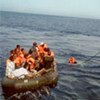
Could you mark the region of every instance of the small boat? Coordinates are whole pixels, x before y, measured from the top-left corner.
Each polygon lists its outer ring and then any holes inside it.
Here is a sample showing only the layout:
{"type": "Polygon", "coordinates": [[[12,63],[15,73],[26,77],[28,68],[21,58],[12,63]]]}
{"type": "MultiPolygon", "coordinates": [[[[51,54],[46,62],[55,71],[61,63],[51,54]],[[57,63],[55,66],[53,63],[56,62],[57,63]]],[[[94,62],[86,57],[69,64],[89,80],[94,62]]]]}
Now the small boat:
{"type": "Polygon", "coordinates": [[[12,79],[5,77],[2,79],[2,83],[0,84],[2,84],[3,94],[7,96],[7,95],[11,95],[17,93],[19,93],[27,91],[34,91],[42,87],[43,86],[48,86],[52,87],[56,86],[58,77],[57,68],[56,70],[56,65],[47,72],[42,75],[38,76],[35,76],[28,79],[29,78],[19,79],[12,79]]]}

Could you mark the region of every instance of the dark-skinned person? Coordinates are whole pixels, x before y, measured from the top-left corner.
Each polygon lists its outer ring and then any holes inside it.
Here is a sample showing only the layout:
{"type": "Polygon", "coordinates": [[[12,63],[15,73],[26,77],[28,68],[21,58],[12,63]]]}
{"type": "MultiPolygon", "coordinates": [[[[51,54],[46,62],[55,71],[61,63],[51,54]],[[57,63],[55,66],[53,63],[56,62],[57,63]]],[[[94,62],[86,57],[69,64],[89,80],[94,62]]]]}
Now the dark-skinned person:
{"type": "Polygon", "coordinates": [[[37,46],[37,43],[35,42],[33,42],[33,46],[30,48],[28,53],[32,55],[31,56],[35,59],[36,59],[38,55],[37,48],[38,50],[37,46]]]}
{"type": "Polygon", "coordinates": [[[53,67],[54,57],[54,52],[49,49],[51,48],[45,48],[44,51],[44,58],[45,68],[48,68],[46,69],[53,67]]]}

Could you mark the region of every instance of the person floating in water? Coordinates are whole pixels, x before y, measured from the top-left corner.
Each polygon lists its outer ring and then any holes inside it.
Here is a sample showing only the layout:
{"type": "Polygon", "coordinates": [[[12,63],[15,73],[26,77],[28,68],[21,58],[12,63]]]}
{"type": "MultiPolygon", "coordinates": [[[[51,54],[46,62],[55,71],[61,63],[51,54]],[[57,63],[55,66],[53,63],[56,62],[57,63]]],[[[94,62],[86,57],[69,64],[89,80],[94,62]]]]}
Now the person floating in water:
{"type": "Polygon", "coordinates": [[[68,63],[71,64],[76,64],[77,62],[75,58],[71,56],[68,60],[68,63]]]}

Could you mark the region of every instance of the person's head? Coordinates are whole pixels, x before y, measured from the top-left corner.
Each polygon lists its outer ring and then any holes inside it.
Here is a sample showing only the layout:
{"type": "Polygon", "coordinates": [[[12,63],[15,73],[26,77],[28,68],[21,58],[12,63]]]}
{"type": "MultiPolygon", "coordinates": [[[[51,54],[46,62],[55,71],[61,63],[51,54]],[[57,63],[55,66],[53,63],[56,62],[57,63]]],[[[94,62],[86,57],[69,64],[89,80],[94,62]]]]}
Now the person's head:
{"type": "Polygon", "coordinates": [[[9,59],[9,60],[14,61],[14,56],[10,56],[9,59]]]}
{"type": "Polygon", "coordinates": [[[21,51],[24,56],[25,56],[26,52],[24,48],[21,48],[21,51]]]}
{"type": "Polygon", "coordinates": [[[47,48],[44,48],[45,53],[47,50],[47,48]]]}
{"type": "Polygon", "coordinates": [[[17,43],[16,48],[19,48],[20,50],[20,45],[18,44],[17,43]]]}
{"type": "Polygon", "coordinates": [[[45,53],[46,52],[50,52],[50,48],[44,48],[45,53]]]}
{"type": "Polygon", "coordinates": [[[22,48],[21,47],[21,51],[24,51],[26,49],[22,48]]]}
{"type": "Polygon", "coordinates": [[[14,50],[11,50],[10,52],[10,56],[13,56],[14,54],[14,50]]]}
{"type": "Polygon", "coordinates": [[[37,47],[35,46],[37,46],[37,43],[35,42],[33,42],[33,46],[37,47]]]}
{"type": "Polygon", "coordinates": [[[25,53],[26,52],[24,48],[21,48],[21,52],[25,53]]]}
{"type": "Polygon", "coordinates": [[[39,44],[43,47],[44,47],[44,43],[42,42],[39,44]]]}

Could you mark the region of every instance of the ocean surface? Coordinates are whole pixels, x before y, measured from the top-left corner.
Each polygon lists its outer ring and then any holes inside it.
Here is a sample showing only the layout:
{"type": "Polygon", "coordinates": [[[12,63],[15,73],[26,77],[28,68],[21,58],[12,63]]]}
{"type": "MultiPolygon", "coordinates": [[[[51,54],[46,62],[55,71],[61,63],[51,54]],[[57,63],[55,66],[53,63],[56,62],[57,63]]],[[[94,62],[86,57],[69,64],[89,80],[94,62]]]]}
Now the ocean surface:
{"type": "MultiPolygon", "coordinates": [[[[12,99],[13,95],[12,97],[7,99],[8,100],[100,100],[100,20],[98,19],[91,19],[75,18],[71,17],[53,16],[44,15],[32,14],[19,13],[11,12],[0,12],[0,81],[1,81],[4,74],[5,66],[5,62],[9,55],[9,51],[14,48],[15,48],[16,44],[19,44],[27,50],[32,46],[33,41],[37,42],[38,43],[43,42],[47,43],[51,50],[55,51],[55,57],[57,61],[58,76],[58,83],[56,87],[55,88],[51,88],[47,87],[45,93],[41,93],[41,90],[36,93],[31,93],[29,90],[26,94],[22,94],[18,96],[17,96],[12,99]],[[74,65],[69,65],[68,63],[68,59],[70,56],[74,56],[77,60],[78,64],[74,65]]],[[[4,97],[2,91],[1,84],[0,86],[0,100],[4,100],[4,97]]]]}

